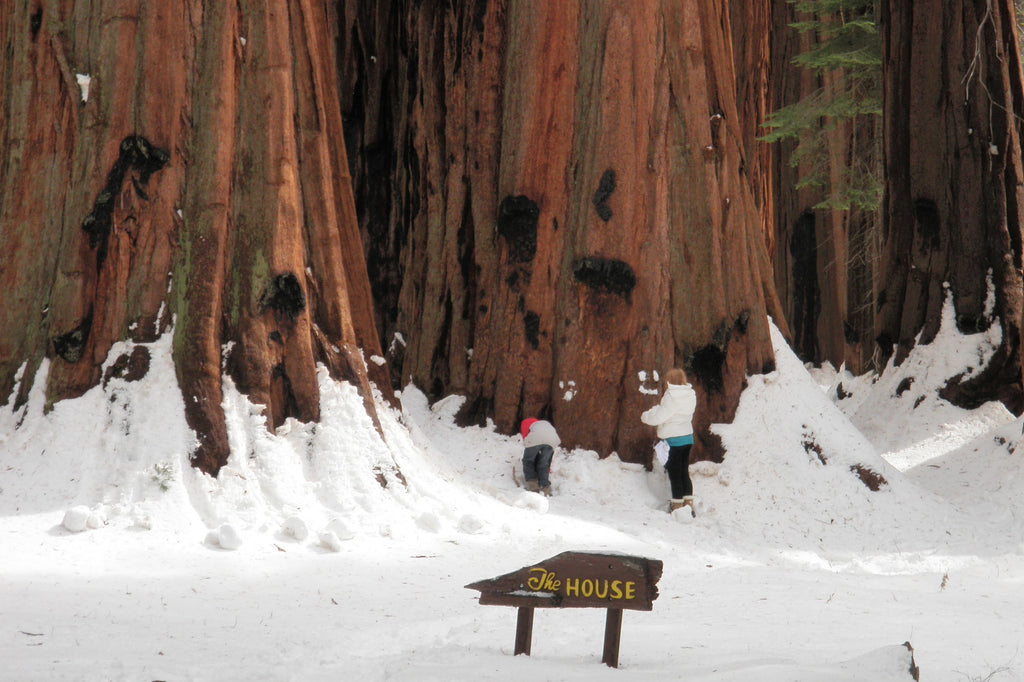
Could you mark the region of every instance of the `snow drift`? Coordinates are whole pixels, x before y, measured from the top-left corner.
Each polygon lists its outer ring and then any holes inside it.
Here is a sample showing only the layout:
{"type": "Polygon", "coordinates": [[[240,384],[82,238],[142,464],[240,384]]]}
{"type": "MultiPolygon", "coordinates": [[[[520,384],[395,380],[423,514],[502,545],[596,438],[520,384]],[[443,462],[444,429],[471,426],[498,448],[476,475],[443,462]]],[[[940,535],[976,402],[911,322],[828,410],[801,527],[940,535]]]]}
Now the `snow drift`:
{"type": "MultiPolygon", "coordinates": [[[[714,426],[729,454],[724,462],[692,465],[699,514],[695,520],[664,513],[669,488],[664,474],[584,450],[558,450],[552,472],[553,498],[520,491],[513,478],[521,450],[518,440],[496,433],[493,426],[458,428],[453,422],[462,398],[453,396],[432,404],[412,385],[402,391],[400,411],[379,402],[383,437],[374,429],[354,388],[320,372],[321,423],[290,422],[269,433],[262,411],[225,380],[224,402],[232,454],[216,480],[188,466],[194,438],[187,427],[170,357],[170,336],[148,344],[150,371],[138,382],[114,377],[77,399],[47,406],[42,393],[47,365],[41,367],[27,405],[0,409],[0,535],[3,539],[0,650],[13,679],[333,679],[536,679],[857,680],[909,680],[911,640],[925,679],[997,675],[1019,680],[1017,656],[1024,637],[1020,623],[1024,481],[1015,449],[1022,423],[996,404],[965,412],[940,401],[935,389],[954,373],[978,371],[998,331],[962,338],[947,323],[937,339],[879,377],[853,377],[840,369],[807,370],[775,332],[777,371],[750,379],[733,424],[714,426]],[[512,657],[513,610],[479,606],[462,585],[529,564],[568,549],[624,552],[663,559],[665,571],[653,612],[625,619],[618,672],[599,666],[601,618],[590,611],[540,613],[531,658],[512,657]]],[[[124,343],[110,357],[133,350],[124,343]]]]}

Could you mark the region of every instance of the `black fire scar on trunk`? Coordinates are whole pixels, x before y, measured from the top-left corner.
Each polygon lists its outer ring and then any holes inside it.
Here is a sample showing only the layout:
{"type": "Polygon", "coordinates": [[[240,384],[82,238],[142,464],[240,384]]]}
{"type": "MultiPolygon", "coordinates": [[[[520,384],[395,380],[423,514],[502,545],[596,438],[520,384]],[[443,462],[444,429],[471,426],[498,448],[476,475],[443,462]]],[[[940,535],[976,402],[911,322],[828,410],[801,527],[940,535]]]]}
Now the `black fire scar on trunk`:
{"type": "Polygon", "coordinates": [[[270,308],[291,320],[295,319],[306,307],[306,302],[304,292],[297,278],[293,273],[287,272],[274,277],[262,294],[259,303],[260,312],[270,308]]]}
{"type": "Polygon", "coordinates": [[[540,324],[540,316],[535,312],[531,311],[527,311],[524,316],[524,329],[527,340],[533,349],[537,350],[539,346],[540,324]]]}
{"type": "Polygon", "coordinates": [[[76,327],[67,333],[51,338],[55,354],[69,363],[78,362],[82,357],[91,329],[92,315],[91,313],[76,327]]]}
{"type": "Polygon", "coordinates": [[[106,184],[95,200],[92,212],[83,221],[82,228],[89,236],[90,247],[97,249],[97,269],[100,268],[106,257],[108,239],[111,227],[115,198],[120,192],[126,174],[130,171],[135,171],[138,175],[132,177],[133,186],[141,198],[149,200],[144,188],[153,173],[162,169],[170,160],[169,152],[154,146],[142,136],[132,135],[125,138],[120,144],[118,157],[108,174],[106,184]]]}
{"type": "Polygon", "coordinates": [[[613,214],[612,209],[608,206],[607,201],[615,189],[616,185],[616,177],[614,169],[607,169],[603,174],[600,179],[598,187],[593,197],[593,203],[600,218],[605,222],[609,222],[613,214]]]}
{"type": "Polygon", "coordinates": [[[723,372],[722,368],[726,360],[726,354],[723,349],[713,344],[709,344],[700,348],[693,354],[688,363],[688,370],[697,378],[707,391],[711,394],[721,391],[724,385],[723,372]]]}
{"type": "Polygon", "coordinates": [[[536,254],[539,213],[539,207],[536,202],[523,195],[505,197],[501,202],[498,210],[497,229],[499,233],[507,242],[510,262],[524,263],[532,261],[536,254]]]}
{"type": "Polygon", "coordinates": [[[32,40],[35,41],[42,25],[43,11],[42,7],[38,7],[30,16],[30,29],[32,40]]]}
{"type": "Polygon", "coordinates": [[[636,284],[636,277],[631,267],[626,263],[619,260],[596,257],[587,257],[576,260],[573,264],[573,276],[576,281],[595,290],[600,290],[621,296],[629,302],[631,293],[636,284]]]}

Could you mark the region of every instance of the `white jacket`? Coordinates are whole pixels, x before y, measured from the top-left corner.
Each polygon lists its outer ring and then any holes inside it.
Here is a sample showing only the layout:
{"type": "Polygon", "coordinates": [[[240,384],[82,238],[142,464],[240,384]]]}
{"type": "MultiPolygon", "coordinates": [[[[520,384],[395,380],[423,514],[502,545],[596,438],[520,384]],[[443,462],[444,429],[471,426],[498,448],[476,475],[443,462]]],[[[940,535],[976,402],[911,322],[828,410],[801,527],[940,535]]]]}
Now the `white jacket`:
{"type": "Polygon", "coordinates": [[[553,447],[560,445],[560,439],[555,429],[551,423],[545,420],[539,420],[531,424],[530,429],[524,441],[524,447],[531,447],[541,445],[549,445],[553,447]]]}
{"type": "Polygon", "coordinates": [[[646,424],[657,427],[657,436],[662,439],[691,435],[693,431],[691,422],[696,406],[696,393],[689,384],[678,385],[668,384],[665,392],[659,404],[645,411],[641,416],[641,421],[646,424]]]}

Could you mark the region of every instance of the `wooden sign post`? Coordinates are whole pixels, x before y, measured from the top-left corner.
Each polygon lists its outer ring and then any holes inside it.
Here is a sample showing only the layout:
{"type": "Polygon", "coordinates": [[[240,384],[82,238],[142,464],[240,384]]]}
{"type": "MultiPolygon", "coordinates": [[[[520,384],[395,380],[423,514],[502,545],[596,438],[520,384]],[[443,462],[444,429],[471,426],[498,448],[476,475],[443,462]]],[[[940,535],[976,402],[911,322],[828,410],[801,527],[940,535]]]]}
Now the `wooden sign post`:
{"type": "Polygon", "coordinates": [[[519,607],[514,653],[530,655],[532,636],[534,608],[607,608],[607,614],[602,662],[617,668],[623,609],[651,611],[658,594],[656,585],[663,573],[662,561],[626,555],[577,552],[565,552],[544,561],[492,579],[475,582],[465,587],[481,591],[479,603],[483,605],[498,605],[519,607]]]}

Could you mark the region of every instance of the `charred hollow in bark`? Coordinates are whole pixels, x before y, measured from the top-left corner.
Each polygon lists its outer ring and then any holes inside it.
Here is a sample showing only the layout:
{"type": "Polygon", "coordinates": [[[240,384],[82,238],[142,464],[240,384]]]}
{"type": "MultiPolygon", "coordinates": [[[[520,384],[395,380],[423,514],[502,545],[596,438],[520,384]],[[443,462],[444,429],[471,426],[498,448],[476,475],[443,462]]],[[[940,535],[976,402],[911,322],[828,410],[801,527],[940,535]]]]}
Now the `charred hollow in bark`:
{"type": "Polygon", "coordinates": [[[162,169],[170,160],[170,153],[154,146],[144,136],[132,135],[125,138],[120,144],[118,157],[108,174],[106,185],[97,197],[92,210],[83,222],[82,228],[89,236],[90,247],[97,250],[97,271],[101,267],[106,257],[109,234],[111,229],[115,198],[120,194],[126,175],[133,172],[137,175],[131,176],[133,188],[142,199],[149,200],[144,188],[152,174],[162,169]]]}
{"type": "Polygon", "coordinates": [[[54,353],[68,363],[76,363],[80,361],[89,338],[92,324],[92,317],[91,312],[79,325],[70,331],[53,338],[52,343],[54,353]]]}
{"type": "Polygon", "coordinates": [[[616,186],[615,177],[615,171],[612,169],[608,169],[602,175],[593,198],[593,203],[597,212],[599,217],[605,222],[609,222],[613,216],[613,212],[607,203],[616,186]]]}
{"type": "MultiPolygon", "coordinates": [[[[288,272],[275,276],[261,295],[258,308],[261,312],[269,308],[275,312],[292,321],[306,308],[306,299],[304,291],[293,273],[288,272]]],[[[280,339],[279,332],[272,332],[277,334],[280,339]]]]}
{"type": "Polygon", "coordinates": [[[816,222],[814,212],[808,210],[801,214],[795,225],[789,241],[789,251],[792,258],[792,277],[793,317],[791,326],[794,336],[793,343],[795,351],[803,361],[812,361],[818,358],[817,327],[821,303],[818,279],[816,222]]]}
{"type": "Polygon", "coordinates": [[[523,318],[525,335],[528,342],[533,349],[537,350],[539,346],[540,324],[540,318],[538,314],[532,311],[527,311],[523,318]]]}
{"type": "Polygon", "coordinates": [[[724,385],[723,378],[723,369],[725,364],[726,356],[725,349],[711,343],[696,350],[686,364],[686,368],[705,389],[708,393],[713,394],[721,391],[724,385]]]}
{"type": "Polygon", "coordinates": [[[572,265],[573,278],[578,282],[594,290],[606,292],[620,296],[628,302],[632,292],[637,283],[636,277],[631,267],[623,261],[598,257],[587,257],[576,260],[572,265]]]}
{"type": "Polygon", "coordinates": [[[103,377],[104,386],[112,379],[119,379],[129,382],[138,381],[145,377],[149,370],[151,358],[149,350],[144,346],[135,346],[130,354],[121,354],[108,368],[103,377]]]}
{"type": "Polygon", "coordinates": [[[536,255],[539,208],[536,202],[525,196],[509,196],[503,199],[498,209],[497,226],[498,233],[504,238],[508,246],[509,261],[513,263],[524,263],[532,261],[536,255]]]}

